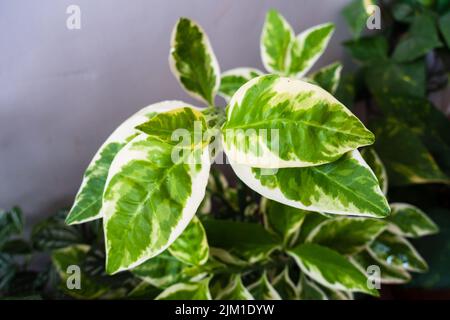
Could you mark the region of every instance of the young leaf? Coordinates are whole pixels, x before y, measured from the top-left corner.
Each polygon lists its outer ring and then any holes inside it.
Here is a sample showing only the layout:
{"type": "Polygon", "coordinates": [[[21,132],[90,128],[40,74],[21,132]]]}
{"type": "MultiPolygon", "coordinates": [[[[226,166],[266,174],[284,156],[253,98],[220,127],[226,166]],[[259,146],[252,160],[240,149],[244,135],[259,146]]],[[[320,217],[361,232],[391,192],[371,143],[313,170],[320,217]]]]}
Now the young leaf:
{"type": "Polygon", "coordinates": [[[113,162],[109,173],[103,198],[103,207],[105,242],[107,255],[106,268],[109,274],[134,267],[163,251],[173,243],[188,225],[204,197],[210,167],[209,152],[208,148],[203,148],[200,160],[195,156],[193,150],[175,146],[156,137],[142,134],[132,140],[118,153],[113,162]]]}
{"type": "Polygon", "coordinates": [[[206,278],[197,282],[188,282],[178,283],[171,286],[166,289],[160,294],[156,298],[156,300],[212,300],[211,295],[209,291],[209,284],[210,278],[206,278]]]}
{"type": "Polygon", "coordinates": [[[277,239],[260,225],[254,223],[207,219],[203,222],[207,235],[208,241],[211,247],[227,250],[230,254],[234,255],[250,263],[254,263],[266,259],[272,251],[278,248],[279,246],[277,239]]]}
{"type": "Polygon", "coordinates": [[[272,284],[274,288],[284,300],[294,300],[298,298],[297,290],[295,285],[291,279],[289,273],[289,268],[286,266],[280,274],[279,274],[273,279],[272,284]]]}
{"type": "Polygon", "coordinates": [[[169,62],[172,72],[178,80],[183,88],[192,96],[212,106],[214,103],[214,98],[219,87],[220,83],[220,69],[213,51],[207,36],[200,26],[193,21],[186,18],[180,18],[173,30],[171,42],[171,49],[169,57],[169,62]]]}
{"type": "Polygon", "coordinates": [[[158,113],[181,107],[194,107],[180,101],[166,101],[150,105],[142,109],[121,124],[108,138],[99,149],[89,165],[85,173],[74,203],[66,219],[66,223],[71,224],[75,224],[87,222],[101,217],[101,213],[102,197],[109,169],[113,160],[116,155],[125,145],[128,141],[138,134],[138,132],[135,127],[147,121],[158,113]]]}
{"type": "Polygon", "coordinates": [[[410,274],[406,271],[402,269],[395,268],[384,264],[381,264],[376,260],[366,251],[362,251],[352,257],[352,260],[355,265],[359,267],[362,272],[366,272],[370,266],[376,266],[380,267],[380,282],[384,284],[399,284],[408,282],[411,278],[410,274]]]}
{"type": "Polygon", "coordinates": [[[415,17],[410,29],[405,37],[401,39],[394,51],[393,57],[396,61],[403,62],[410,62],[424,55],[432,49],[443,46],[441,42],[440,42],[438,33],[434,19],[431,15],[421,14],[415,17]]]}
{"type": "Polygon", "coordinates": [[[372,217],[384,217],[389,214],[390,209],[386,199],[380,189],[376,177],[356,150],[345,155],[335,162],[319,166],[303,168],[289,168],[279,169],[274,172],[267,172],[263,170],[242,165],[231,163],[232,168],[240,179],[252,189],[269,199],[297,208],[312,211],[348,215],[354,215],[372,217]]]}
{"type": "Polygon", "coordinates": [[[378,292],[374,289],[367,286],[367,277],[361,272],[350,262],[343,256],[331,249],[314,244],[302,244],[288,251],[289,254],[294,258],[301,270],[307,274],[308,276],[324,286],[339,290],[346,290],[354,292],[361,292],[376,296],[378,296],[378,292]]]}
{"type": "Polygon", "coordinates": [[[332,94],[335,93],[339,84],[342,67],[342,63],[335,63],[331,64],[322,68],[311,75],[310,78],[321,87],[325,90],[332,94]]]}
{"type": "Polygon", "coordinates": [[[312,282],[306,279],[306,275],[302,274],[301,273],[300,280],[298,287],[299,291],[299,296],[300,300],[328,300],[327,296],[326,295],[319,286],[312,282]]]}
{"type": "Polygon", "coordinates": [[[219,91],[219,95],[221,96],[228,102],[238,89],[243,85],[250,80],[264,74],[261,71],[253,68],[237,68],[235,69],[229,70],[223,73],[221,77],[221,81],[219,91]]]}
{"type": "Polygon", "coordinates": [[[326,23],[324,24],[318,25],[308,29],[299,34],[293,42],[291,46],[288,74],[296,76],[294,77],[300,78],[305,75],[324,52],[334,31],[334,25],[330,23],[326,23]]]}
{"type": "Polygon", "coordinates": [[[231,100],[227,110],[227,119],[222,128],[224,149],[231,162],[262,168],[300,167],[313,166],[335,161],[345,153],[354,149],[374,142],[374,135],[344,106],[326,91],[315,85],[303,81],[281,77],[274,75],[266,75],[251,80],[238,90],[231,100]]]}
{"type": "Polygon", "coordinates": [[[387,194],[388,184],[388,178],[385,167],[383,163],[376,152],[373,148],[365,148],[361,151],[361,155],[363,158],[373,171],[379,183],[381,189],[385,195],[387,194]]]}
{"type": "Polygon", "coordinates": [[[338,217],[326,220],[319,225],[311,232],[306,240],[308,242],[315,243],[335,250],[340,253],[345,255],[354,254],[362,250],[368,245],[370,245],[377,236],[386,229],[387,223],[381,220],[364,218],[357,218],[338,217]]]}
{"type": "Polygon", "coordinates": [[[228,285],[220,292],[218,294],[216,299],[219,300],[254,300],[254,298],[248,290],[243,284],[240,275],[233,275],[230,279],[228,285]]]}
{"type": "Polygon", "coordinates": [[[389,229],[392,232],[401,236],[414,238],[437,233],[439,230],[436,224],[420,209],[412,205],[404,203],[391,203],[391,215],[386,219],[391,223],[389,229]]]}
{"type": "Polygon", "coordinates": [[[267,278],[266,273],[263,273],[263,274],[259,280],[258,280],[254,283],[248,286],[248,289],[251,295],[257,300],[281,300],[281,298],[277,291],[276,291],[270,283],[267,278]]]}
{"type": "Polygon", "coordinates": [[[410,243],[406,239],[388,232],[386,232],[381,235],[370,245],[369,252],[376,260],[385,265],[410,271],[423,272],[427,271],[428,268],[426,263],[423,259],[410,243]]]}
{"type": "Polygon", "coordinates": [[[354,38],[358,38],[366,26],[366,22],[371,14],[370,6],[375,4],[375,0],[354,0],[349,4],[342,10],[342,14],[354,38]]]}
{"type": "Polygon", "coordinates": [[[187,227],[183,232],[168,249],[171,254],[178,259],[183,262],[189,264],[196,265],[200,265],[204,264],[208,260],[209,252],[209,248],[207,240],[205,231],[202,224],[198,218],[194,216],[194,217],[191,221],[187,227]]]}
{"type": "Polygon", "coordinates": [[[289,245],[295,238],[300,228],[307,213],[305,211],[292,207],[281,204],[281,203],[263,198],[261,206],[263,209],[264,225],[268,230],[273,232],[282,238],[284,245],[289,245]]]}
{"type": "Polygon", "coordinates": [[[262,62],[265,68],[269,73],[282,74],[287,74],[287,66],[289,59],[291,44],[295,38],[294,32],[288,22],[284,19],[282,15],[275,10],[269,10],[266,16],[266,19],[263,28],[260,45],[262,62]]]}

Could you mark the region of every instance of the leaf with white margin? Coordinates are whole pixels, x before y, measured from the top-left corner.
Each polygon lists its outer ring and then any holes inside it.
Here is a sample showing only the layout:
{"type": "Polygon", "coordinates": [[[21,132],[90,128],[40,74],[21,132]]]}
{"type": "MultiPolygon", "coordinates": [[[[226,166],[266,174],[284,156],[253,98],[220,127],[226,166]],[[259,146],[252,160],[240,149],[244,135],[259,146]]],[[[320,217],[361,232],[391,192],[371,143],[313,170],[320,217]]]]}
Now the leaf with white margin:
{"type": "Polygon", "coordinates": [[[353,300],[354,298],[353,293],[348,291],[341,291],[332,289],[322,286],[321,285],[321,289],[326,295],[329,300],[353,300]]]}
{"type": "Polygon", "coordinates": [[[382,234],[372,243],[368,249],[368,251],[372,256],[374,258],[381,263],[388,266],[409,271],[418,272],[423,272],[427,271],[428,267],[425,261],[415,249],[410,242],[400,236],[391,233],[386,231],[382,234]]]}
{"type": "Polygon", "coordinates": [[[172,244],[189,224],[204,197],[210,167],[209,148],[203,148],[200,159],[192,152],[183,148],[182,156],[175,160],[173,154],[180,154],[177,146],[166,142],[156,137],[145,134],[141,134],[129,142],[117,155],[113,162],[109,173],[103,198],[104,225],[105,241],[107,257],[106,268],[108,273],[113,273],[132,268],[159,254],[172,244]]]}
{"type": "Polygon", "coordinates": [[[224,149],[230,161],[255,167],[266,168],[301,167],[314,166],[335,161],[347,152],[374,142],[374,135],[343,105],[330,94],[318,86],[299,80],[282,77],[275,75],[266,75],[252,79],[239,89],[232,98],[227,109],[227,119],[222,128],[222,137],[224,149]]]}
{"type": "Polygon", "coordinates": [[[406,271],[402,269],[395,268],[384,264],[381,264],[376,260],[366,251],[363,251],[351,257],[352,262],[358,267],[359,267],[362,272],[366,273],[369,267],[374,266],[378,266],[380,269],[380,282],[383,284],[400,284],[409,282],[411,278],[410,274],[406,271]]]}
{"type": "Polygon", "coordinates": [[[197,282],[188,282],[178,283],[171,286],[166,289],[160,294],[156,298],[156,300],[212,300],[211,295],[209,291],[209,284],[210,278],[206,278],[197,282]]]}
{"type": "Polygon", "coordinates": [[[290,58],[288,70],[288,74],[293,75],[298,78],[303,77],[311,68],[324,52],[335,29],[334,24],[330,23],[324,23],[307,29],[299,34],[296,39],[292,42],[290,50],[290,58]]]}
{"type": "Polygon", "coordinates": [[[223,97],[226,101],[228,103],[231,98],[240,87],[250,80],[263,74],[263,72],[257,69],[251,68],[246,68],[237,68],[229,70],[223,73],[221,77],[221,81],[219,91],[219,95],[223,97]]]}
{"type": "Polygon", "coordinates": [[[326,287],[334,289],[356,292],[361,292],[376,296],[378,296],[378,291],[367,286],[367,279],[365,275],[343,256],[337,252],[328,248],[315,244],[302,244],[288,251],[288,252],[295,260],[302,271],[315,281],[326,287]]]}
{"type": "Polygon", "coordinates": [[[195,265],[202,265],[208,260],[209,252],[209,248],[205,231],[202,224],[198,218],[194,216],[194,217],[183,232],[168,249],[173,256],[185,263],[195,265]]]}
{"type": "Polygon", "coordinates": [[[275,290],[268,280],[265,271],[260,278],[255,282],[248,286],[248,289],[252,296],[257,300],[281,300],[281,298],[277,291],[275,290]]]}
{"type": "Polygon", "coordinates": [[[217,300],[254,300],[254,298],[251,294],[243,284],[241,278],[240,274],[234,274],[230,279],[228,284],[222,291],[217,294],[217,300]]]}
{"type": "Polygon", "coordinates": [[[303,168],[287,168],[279,169],[274,172],[266,172],[270,169],[257,169],[246,166],[230,163],[237,176],[252,189],[267,198],[297,208],[309,211],[323,212],[335,214],[364,216],[369,217],[386,217],[390,211],[389,205],[378,184],[376,177],[356,150],[345,155],[335,162],[319,166],[303,168]]]}
{"type": "Polygon", "coordinates": [[[165,112],[175,108],[188,107],[193,107],[181,101],[165,101],[150,105],[142,109],[129,118],[118,127],[108,138],[99,149],[89,165],[84,175],[82,183],[76,196],[75,201],[66,219],[66,224],[75,224],[87,222],[96,219],[101,218],[101,213],[102,197],[109,169],[114,158],[127,142],[140,132],[134,128],[147,121],[160,112],[165,112]]]}
{"type": "Polygon", "coordinates": [[[262,61],[265,68],[269,73],[282,74],[286,74],[290,57],[290,49],[292,44],[295,39],[295,35],[290,25],[278,11],[274,10],[269,10],[267,13],[260,41],[260,49],[262,61]]]}
{"type": "Polygon", "coordinates": [[[416,238],[437,233],[439,230],[438,226],[420,209],[412,205],[404,203],[391,203],[391,215],[386,219],[391,223],[388,230],[401,236],[416,238]]]}
{"type": "Polygon", "coordinates": [[[206,34],[200,26],[195,22],[186,18],[180,18],[173,30],[171,41],[171,49],[169,57],[169,62],[171,70],[182,86],[191,96],[212,106],[214,103],[214,98],[219,87],[220,83],[220,71],[218,63],[206,34]]]}
{"type": "Polygon", "coordinates": [[[388,187],[388,176],[385,167],[383,163],[376,152],[373,148],[365,148],[361,151],[361,155],[373,171],[379,183],[381,189],[386,196],[388,187]]]}
{"type": "Polygon", "coordinates": [[[320,287],[313,282],[309,281],[304,274],[301,274],[299,283],[298,287],[299,295],[299,299],[302,300],[328,300],[327,296],[320,287]]]}
{"type": "Polygon", "coordinates": [[[261,199],[261,206],[263,214],[264,224],[265,228],[281,237],[283,240],[284,245],[288,245],[294,241],[299,231],[305,217],[306,213],[305,211],[289,206],[284,205],[278,202],[269,200],[266,198],[261,199]]]}
{"type": "Polygon", "coordinates": [[[318,244],[332,249],[342,254],[348,255],[357,253],[362,250],[376,238],[387,228],[387,224],[385,221],[378,219],[350,217],[337,217],[326,220],[316,227],[309,235],[306,240],[306,242],[318,244]]]}
{"type": "Polygon", "coordinates": [[[342,64],[338,62],[331,64],[320,69],[308,77],[311,79],[317,84],[325,90],[332,94],[335,93],[339,85],[342,68],[342,64]]]}
{"type": "Polygon", "coordinates": [[[297,291],[297,289],[295,285],[291,279],[289,273],[289,268],[286,266],[281,273],[274,277],[273,281],[272,279],[272,284],[274,288],[284,300],[293,300],[298,298],[297,291]]]}

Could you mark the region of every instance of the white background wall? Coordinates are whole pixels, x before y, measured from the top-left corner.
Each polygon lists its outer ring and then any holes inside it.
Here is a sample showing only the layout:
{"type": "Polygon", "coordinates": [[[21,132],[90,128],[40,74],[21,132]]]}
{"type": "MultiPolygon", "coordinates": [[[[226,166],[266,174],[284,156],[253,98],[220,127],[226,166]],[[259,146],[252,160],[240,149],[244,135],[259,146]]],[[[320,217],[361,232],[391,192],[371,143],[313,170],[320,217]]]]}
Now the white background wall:
{"type": "Polygon", "coordinates": [[[37,217],[51,214],[54,209],[71,203],[80,183],[83,172],[96,150],[113,129],[126,118],[143,106],[166,99],[180,99],[193,102],[180,88],[169,70],[167,61],[170,33],[177,19],[182,15],[197,20],[208,33],[222,70],[243,66],[262,68],[259,52],[259,38],[266,11],[270,8],[276,8],[291,22],[296,32],[319,23],[330,21],[337,23],[337,29],[328,49],[316,66],[321,66],[342,58],[341,41],[350,37],[339,13],[347,0],[213,0],[38,0],[0,0],[0,209],[18,205],[23,208],[28,220],[34,221],[37,217]],[[82,30],[68,30],[66,26],[66,7],[74,3],[81,7],[82,30]]]}

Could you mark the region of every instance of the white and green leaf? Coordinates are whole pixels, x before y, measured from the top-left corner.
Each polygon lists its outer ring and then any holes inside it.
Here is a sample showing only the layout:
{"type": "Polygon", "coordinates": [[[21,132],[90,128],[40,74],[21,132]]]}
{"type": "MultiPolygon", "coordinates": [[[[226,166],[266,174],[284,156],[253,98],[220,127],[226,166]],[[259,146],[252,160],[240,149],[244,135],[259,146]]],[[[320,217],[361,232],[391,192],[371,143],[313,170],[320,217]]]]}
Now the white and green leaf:
{"type": "Polygon", "coordinates": [[[340,80],[342,68],[342,64],[337,62],[334,63],[326,66],[320,69],[308,77],[313,81],[313,82],[317,84],[325,90],[334,95],[338,87],[340,80]]]}
{"type": "Polygon", "coordinates": [[[299,292],[298,294],[300,300],[328,300],[327,296],[324,292],[318,285],[313,282],[308,280],[304,274],[301,274],[299,283],[297,287],[299,292]]]}
{"type": "Polygon", "coordinates": [[[390,222],[389,231],[390,231],[401,236],[414,238],[437,233],[439,230],[438,226],[420,209],[412,205],[404,203],[391,203],[391,215],[386,219],[390,222]]]}
{"type": "Polygon", "coordinates": [[[288,251],[288,252],[294,259],[302,271],[315,281],[326,287],[338,290],[343,290],[355,292],[361,292],[376,296],[379,295],[377,291],[367,285],[367,276],[363,273],[344,257],[337,252],[328,248],[315,244],[302,244],[288,251]]]}
{"type": "Polygon", "coordinates": [[[183,88],[192,96],[202,101],[211,106],[214,105],[214,99],[220,84],[220,71],[218,63],[206,34],[200,26],[195,22],[186,18],[180,18],[173,30],[171,42],[171,49],[169,57],[169,62],[172,72],[178,80],[183,88]]]}
{"type": "Polygon", "coordinates": [[[254,300],[254,298],[248,290],[243,284],[241,278],[240,274],[236,274],[231,276],[228,284],[222,291],[218,293],[216,299],[221,300],[254,300]]]}
{"type": "Polygon", "coordinates": [[[161,293],[156,297],[156,300],[212,300],[211,295],[209,291],[209,284],[210,278],[206,278],[196,282],[184,282],[175,284],[167,288],[161,293]]]}
{"type": "Polygon", "coordinates": [[[313,167],[301,168],[284,168],[269,172],[265,169],[259,169],[231,163],[232,168],[240,179],[252,189],[267,198],[293,207],[309,211],[332,213],[332,214],[353,215],[371,217],[386,217],[390,211],[389,205],[378,184],[377,178],[356,150],[349,153],[332,163],[313,167]]]}
{"type": "Polygon", "coordinates": [[[264,272],[260,278],[255,282],[248,286],[248,289],[251,295],[257,300],[281,300],[281,298],[277,291],[274,288],[270,282],[268,281],[266,273],[264,272]]]}
{"type": "Polygon", "coordinates": [[[274,277],[272,281],[272,285],[274,288],[284,300],[294,300],[298,298],[298,294],[297,289],[289,274],[289,268],[286,266],[281,273],[274,277]]]}
{"type": "Polygon", "coordinates": [[[386,196],[388,187],[388,176],[385,167],[383,163],[376,152],[373,148],[365,148],[361,151],[361,155],[373,171],[379,183],[381,189],[386,196]]]}
{"type": "Polygon", "coordinates": [[[344,106],[330,94],[318,86],[299,80],[286,78],[273,75],[266,75],[252,79],[239,89],[232,98],[227,109],[227,119],[222,128],[224,149],[230,161],[255,167],[266,168],[301,167],[314,166],[335,161],[347,152],[374,142],[374,135],[344,106]]]}
{"type": "Polygon", "coordinates": [[[231,98],[240,87],[250,80],[263,74],[263,72],[257,69],[251,68],[236,68],[227,71],[223,73],[221,77],[221,81],[219,91],[219,95],[223,97],[226,101],[228,103],[231,98]]]}

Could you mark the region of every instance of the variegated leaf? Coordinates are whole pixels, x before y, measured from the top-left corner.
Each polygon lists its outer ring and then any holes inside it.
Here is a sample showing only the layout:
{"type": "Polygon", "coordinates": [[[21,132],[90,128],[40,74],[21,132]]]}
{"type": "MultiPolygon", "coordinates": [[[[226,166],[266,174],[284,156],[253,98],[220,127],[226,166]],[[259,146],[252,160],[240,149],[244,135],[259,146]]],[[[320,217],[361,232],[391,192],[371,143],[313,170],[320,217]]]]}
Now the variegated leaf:
{"type": "Polygon", "coordinates": [[[175,284],[169,287],[156,297],[156,300],[212,300],[211,295],[209,291],[209,284],[210,278],[206,278],[196,282],[184,282],[175,284]]]}
{"type": "Polygon", "coordinates": [[[372,243],[368,250],[368,251],[376,260],[385,265],[400,269],[403,269],[409,271],[423,272],[427,271],[428,267],[426,262],[409,242],[405,239],[389,232],[384,232],[372,243]]]}
{"type": "Polygon", "coordinates": [[[290,57],[290,49],[293,41],[295,41],[295,36],[291,27],[281,14],[274,10],[270,10],[267,14],[262,33],[260,45],[262,62],[265,68],[269,73],[282,74],[286,74],[290,57]]]}
{"type": "MultiPolygon", "coordinates": [[[[109,273],[113,273],[135,267],[146,260],[159,254],[172,244],[188,225],[199,206],[204,196],[210,167],[209,150],[203,146],[200,156],[194,152],[198,150],[195,145],[192,150],[184,146],[180,147],[157,137],[144,134],[140,134],[126,145],[117,155],[113,162],[109,173],[103,198],[103,205],[105,241],[107,256],[106,268],[109,273]]],[[[189,124],[184,127],[188,128],[189,124]]]]}
{"type": "Polygon", "coordinates": [[[320,69],[308,77],[325,90],[334,95],[338,87],[340,79],[342,68],[342,64],[338,62],[331,64],[320,69]]]}
{"type": "Polygon", "coordinates": [[[281,77],[274,75],[266,75],[252,79],[239,89],[232,98],[227,109],[227,119],[222,128],[224,149],[230,161],[255,167],[266,168],[301,167],[314,166],[334,161],[347,152],[374,142],[374,135],[344,106],[331,95],[320,87],[303,81],[281,77]]]}
{"type": "Polygon", "coordinates": [[[257,300],[281,300],[281,298],[277,291],[276,291],[270,283],[267,278],[266,273],[263,273],[263,274],[259,280],[248,286],[248,289],[252,296],[257,300]]]}
{"type": "Polygon", "coordinates": [[[377,290],[368,287],[366,275],[361,272],[350,262],[346,258],[335,251],[319,245],[313,244],[302,244],[288,251],[288,252],[295,260],[302,271],[315,281],[325,286],[333,289],[350,291],[355,292],[361,292],[376,296],[378,295],[377,290]]]}
{"type": "Polygon", "coordinates": [[[414,238],[437,233],[439,230],[438,226],[420,209],[412,205],[404,203],[391,203],[391,215],[386,219],[391,223],[389,229],[392,232],[401,236],[410,237],[414,238]]]}
{"type": "Polygon", "coordinates": [[[326,220],[316,227],[309,235],[306,240],[308,242],[315,243],[335,250],[340,253],[345,255],[354,254],[362,250],[368,245],[387,228],[387,223],[383,220],[367,218],[345,217],[338,217],[326,220]]]}
{"type": "Polygon", "coordinates": [[[365,148],[361,151],[361,155],[373,171],[379,183],[381,189],[386,196],[388,187],[388,177],[383,163],[376,152],[373,148],[365,148]]]}
{"type": "Polygon", "coordinates": [[[66,219],[66,223],[71,224],[81,223],[96,219],[101,218],[102,195],[104,190],[105,184],[109,169],[113,160],[116,155],[128,141],[138,134],[138,130],[135,127],[147,121],[155,115],[161,112],[165,112],[175,108],[188,107],[194,107],[180,101],[166,101],[150,105],[142,109],[121,124],[108,138],[99,149],[86,170],[82,183],[76,196],[75,201],[66,219]]]}
{"type": "Polygon", "coordinates": [[[289,274],[289,268],[286,266],[281,273],[274,277],[273,281],[272,279],[272,284],[274,288],[284,300],[293,300],[298,299],[298,296],[297,289],[291,278],[289,274]]]}
{"type": "Polygon", "coordinates": [[[356,150],[347,154],[334,162],[319,166],[303,168],[289,168],[279,169],[274,172],[267,172],[268,169],[258,169],[231,163],[233,169],[239,178],[252,189],[269,199],[294,207],[310,211],[333,213],[334,214],[354,215],[372,217],[384,217],[389,214],[390,209],[386,199],[380,189],[375,176],[356,150]]]}
{"type": "Polygon", "coordinates": [[[257,69],[251,68],[238,68],[232,69],[227,71],[223,73],[221,77],[221,81],[219,91],[219,95],[223,97],[228,103],[231,98],[240,87],[250,80],[263,74],[263,72],[257,69]]]}
{"type": "Polygon", "coordinates": [[[209,248],[205,231],[202,224],[198,218],[194,216],[190,223],[180,236],[176,239],[168,249],[173,256],[185,263],[195,265],[202,265],[208,260],[209,252],[209,248]]]}
{"type": "Polygon", "coordinates": [[[328,300],[327,296],[319,286],[313,282],[309,281],[304,274],[301,274],[299,283],[298,287],[299,295],[299,299],[302,300],[328,300]]]}
{"type": "Polygon", "coordinates": [[[230,279],[228,285],[220,292],[218,294],[216,299],[221,300],[254,300],[254,298],[248,290],[243,284],[240,275],[233,275],[230,279]]]}
{"type": "Polygon", "coordinates": [[[210,44],[208,37],[201,27],[193,21],[186,18],[180,18],[173,30],[171,42],[171,49],[169,57],[169,62],[172,72],[186,91],[192,96],[210,105],[214,105],[214,99],[220,84],[220,71],[218,63],[210,44]]]}
{"type": "Polygon", "coordinates": [[[299,34],[296,39],[292,43],[290,49],[290,59],[288,69],[288,74],[299,78],[305,75],[324,52],[333,33],[335,26],[331,23],[327,23],[318,25],[308,29],[299,34]]]}

